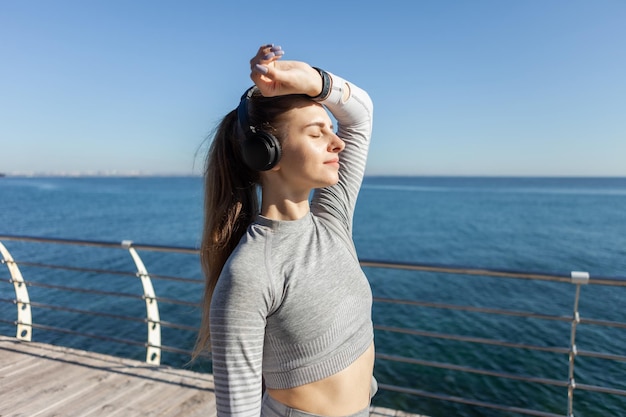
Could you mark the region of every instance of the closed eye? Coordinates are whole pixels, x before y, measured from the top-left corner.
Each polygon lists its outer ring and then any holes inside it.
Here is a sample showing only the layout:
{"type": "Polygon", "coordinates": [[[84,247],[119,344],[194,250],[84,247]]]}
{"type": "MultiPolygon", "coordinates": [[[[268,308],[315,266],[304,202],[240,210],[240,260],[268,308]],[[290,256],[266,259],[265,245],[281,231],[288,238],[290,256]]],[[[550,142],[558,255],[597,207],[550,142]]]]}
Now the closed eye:
{"type": "Polygon", "coordinates": [[[323,136],[326,131],[333,133],[333,126],[331,123],[330,125],[322,121],[315,121],[308,124],[303,128],[307,129],[308,136],[315,138],[319,138],[323,136]]]}

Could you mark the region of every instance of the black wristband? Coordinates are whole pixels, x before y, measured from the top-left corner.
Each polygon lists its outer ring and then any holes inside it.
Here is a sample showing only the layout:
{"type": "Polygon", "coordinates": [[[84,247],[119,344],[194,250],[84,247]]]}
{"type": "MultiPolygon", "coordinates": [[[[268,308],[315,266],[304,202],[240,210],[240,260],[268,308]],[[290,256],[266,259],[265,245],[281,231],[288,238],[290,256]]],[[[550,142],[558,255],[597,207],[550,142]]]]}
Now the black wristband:
{"type": "Polygon", "coordinates": [[[312,67],[318,71],[322,79],[322,89],[320,93],[316,96],[312,97],[313,100],[318,101],[323,101],[328,98],[332,89],[332,79],[329,74],[325,71],[316,67],[312,67]]]}

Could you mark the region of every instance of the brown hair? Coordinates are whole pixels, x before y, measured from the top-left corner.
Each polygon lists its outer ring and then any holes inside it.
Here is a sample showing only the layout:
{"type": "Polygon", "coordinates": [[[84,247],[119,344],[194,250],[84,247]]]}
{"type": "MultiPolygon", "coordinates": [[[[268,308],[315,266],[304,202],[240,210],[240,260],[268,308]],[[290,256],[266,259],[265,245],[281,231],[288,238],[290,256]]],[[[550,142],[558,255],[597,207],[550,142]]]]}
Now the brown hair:
{"type": "MultiPolygon", "coordinates": [[[[210,347],[209,315],[211,298],[224,265],[251,223],[259,212],[259,202],[256,185],[261,185],[259,172],[252,170],[245,165],[242,157],[240,144],[243,138],[243,131],[238,127],[237,109],[228,113],[217,127],[206,159],[204,194],[204,222],[200,254],[201,264],[205,278],[205,285],[202,303],[202,320],[193,355],[194,359],[204,350],[210,347]]],[[[287,111],[300,105],[312,103],[309,97],[301,95],[290,95],[274,97],[263,97],[257,89],[250,99],[248,106],[248,114],[250,125],[275,135],[281,140],[280,134],[281,116],[287,111]]]]}

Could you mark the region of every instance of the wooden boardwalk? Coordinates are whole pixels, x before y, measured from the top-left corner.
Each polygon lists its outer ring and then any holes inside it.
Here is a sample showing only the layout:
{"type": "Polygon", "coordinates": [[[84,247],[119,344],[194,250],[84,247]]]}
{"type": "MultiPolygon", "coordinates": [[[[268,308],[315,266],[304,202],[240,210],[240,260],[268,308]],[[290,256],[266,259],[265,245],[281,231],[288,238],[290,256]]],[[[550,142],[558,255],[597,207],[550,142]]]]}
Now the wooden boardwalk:
{"type": "Polygon", "coordinates": [[[138,361],[40,343],[18,341],[12,338],[0,337],[0,417],[68,416],[119,416],[123,417],[146,416],[216,416],[212,375],[165,367],[157,367],[138,361]]]}
{"type": "MultiPolygon", "coordinates": [[[[212,375],[168,367],[148,365],[144,362],[40,343],[20,341],[14,338],[0,336],[0,417],[59,417],[116,416],[125,417],[158,416],[210,417],[216,415],[213,379],[212,375]]],[[[415,414],[411,414],[379,407],[372,407],[371,415],[376,417],[403,416],[420,417],[415,414]]]]}

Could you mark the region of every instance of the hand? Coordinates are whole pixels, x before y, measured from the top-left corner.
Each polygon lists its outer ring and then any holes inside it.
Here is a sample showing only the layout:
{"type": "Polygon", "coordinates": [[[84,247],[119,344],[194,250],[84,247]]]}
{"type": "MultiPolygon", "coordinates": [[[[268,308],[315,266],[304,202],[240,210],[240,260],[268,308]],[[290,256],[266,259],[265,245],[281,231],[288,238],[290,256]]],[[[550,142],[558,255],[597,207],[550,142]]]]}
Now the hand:
{"type": "Polygon", "coordinates": [[[250,77],[263,95],[267,97],[291,94],[305,94],[313,97],[318,95],[321,91],[322,87],[322,80],[319,72],[305,62],[282,60],[284,52],[280,46],[270,44],[261,46],[256,54],[250,61],[251,72],[250,77]]]}

